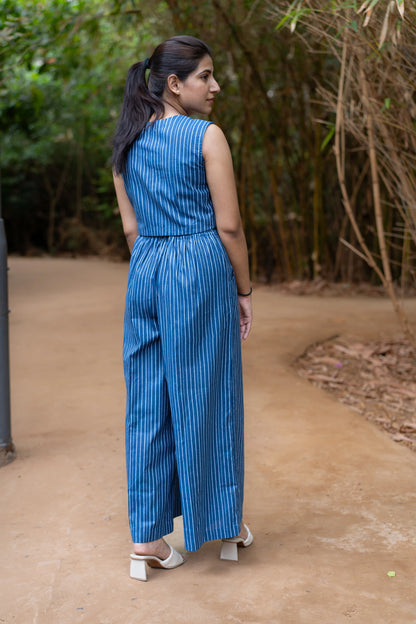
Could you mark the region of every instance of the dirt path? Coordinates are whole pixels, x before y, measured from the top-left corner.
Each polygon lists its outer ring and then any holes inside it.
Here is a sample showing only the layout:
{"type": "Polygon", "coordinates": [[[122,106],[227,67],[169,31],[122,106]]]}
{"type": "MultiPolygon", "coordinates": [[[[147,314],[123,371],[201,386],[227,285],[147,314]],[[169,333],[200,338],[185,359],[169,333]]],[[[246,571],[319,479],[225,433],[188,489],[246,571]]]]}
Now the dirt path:
{"type": "MultiPolygon", "coordinates": [[[[219,561],[219,542],[207,543],[199,552],[188,554],[187,564],[173,572],[151,570],[149,583],[135,582],[128,577],[129,533],[127,523],[123,444],[124,391],[121,362],[122,314],[128,266],[95,260],[12,259],[10,263],[11,353],[13,437],[19,456],[0,471],[1,624],[97,624],[170,623],[332,624],[355,622],[362,624],[403,624],[416,622],[416,493],[416,454],[396,444],[354,412],[295,374],[290,364],[310,343],[337,334],[354,334],[359,340],[398,335],[399,330],[388,301],[361,297],[352,299],[284,296],[264,286],[255,290],[256,327],[244,347],[246,408],[246,518],[255,536],[255,546],[241,553],[239,564],[219,561]]],[[[183,549],[180,525],[170,540],[176,548],[183,549]]],[[[408,303],[416,319],[416,301],[408,303]]]]}

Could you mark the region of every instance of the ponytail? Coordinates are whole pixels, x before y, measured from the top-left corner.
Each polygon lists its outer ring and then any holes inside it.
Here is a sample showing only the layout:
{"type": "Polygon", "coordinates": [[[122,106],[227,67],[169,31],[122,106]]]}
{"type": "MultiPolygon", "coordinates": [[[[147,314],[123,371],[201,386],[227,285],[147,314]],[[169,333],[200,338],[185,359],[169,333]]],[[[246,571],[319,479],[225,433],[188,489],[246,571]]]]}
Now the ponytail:
{"type": "Polygon", "coordinates": [[[146,81],[145,75],[146,71],[149,67],[149,61],[147,58],[145,61],[136,63],[130,67],[127,77],[122,107],[116,131],[112,141],[113,149],[112,163],[114,172],[118,175],[119,174],[125,173],[127,156],[129,150],[134,142],[138,137],[152,115],[157,119],[163,115],[164,108],[162,100],[157,96],[149,91],[146,81]]]}

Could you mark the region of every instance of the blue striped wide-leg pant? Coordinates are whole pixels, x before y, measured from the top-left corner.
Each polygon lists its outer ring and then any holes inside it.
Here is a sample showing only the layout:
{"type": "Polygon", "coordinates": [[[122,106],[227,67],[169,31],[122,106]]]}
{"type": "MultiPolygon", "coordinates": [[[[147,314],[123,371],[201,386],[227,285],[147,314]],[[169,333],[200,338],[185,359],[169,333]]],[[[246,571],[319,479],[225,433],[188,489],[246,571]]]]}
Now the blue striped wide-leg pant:
{"type": "Polygon", "coordinates": [[[155,540],[173,531],[173,517],[183,514],[185,549],[196,550],[206,541],[234,536],[239,533],[242,516],[244,460],[243,447],[243,405],[241,352],[237,293],[233,269],[216,230],[183,236],[137,238],[131,255],[126,301],[123,355],[127,395],[126,418],[126,442],[129,518],[133,543],[155,540]]]}

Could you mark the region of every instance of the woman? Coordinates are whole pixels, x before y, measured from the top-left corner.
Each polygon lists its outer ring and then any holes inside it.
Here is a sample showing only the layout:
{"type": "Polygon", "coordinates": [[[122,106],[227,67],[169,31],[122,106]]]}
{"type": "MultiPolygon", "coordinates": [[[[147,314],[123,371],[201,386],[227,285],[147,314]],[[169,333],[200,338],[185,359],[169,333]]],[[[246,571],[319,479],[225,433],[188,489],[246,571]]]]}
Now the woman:
{"type": "Polygon", "coordinates": [[[129,68],[122,110],[114,141],[113,166],[115,187],[124,230],[131,255],[126,301],[123,355],[127,394],[126,439],[129,515],[133,546],[131,576],[146,580],[145,561],[152,567],[173,568],[183,563],[183,557],[162,539],[173,530],[173,518],[183,514],[185,549],[195,551],[206,541],[217,539],[248,547],[253,536],[242,522],[243,484],[243,406],[240,339],[248,338],[252,317],[247,249],[238,207],[230,150],[221,129],[209,122],[189,116],[210,113],[220,88],[214,78],[211,50],[200,40],[187,36],[169,38],[154,50],[152,57],[129,68]]]}

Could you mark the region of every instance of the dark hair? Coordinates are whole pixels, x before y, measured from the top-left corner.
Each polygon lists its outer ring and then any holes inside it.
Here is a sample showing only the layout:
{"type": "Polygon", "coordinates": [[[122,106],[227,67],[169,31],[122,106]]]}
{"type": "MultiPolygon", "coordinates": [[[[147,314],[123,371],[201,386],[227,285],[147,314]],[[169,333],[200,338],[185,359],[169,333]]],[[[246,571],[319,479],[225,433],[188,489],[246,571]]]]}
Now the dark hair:
{"type": "Polygon", "coordinates": [[[113,140],[113,156],[112,160],[113,168],[116,174],[124,173],[128,152],[153,114],[157,120],[164,114],[164,107],[162,96],[166,86],[168,75],[175,74],[182,82],[196,69],[201,59],[207,55],[212,56],[211,50],[205,43],[198,39],[190,36],[176,36],[166,40],[157,46],[150,58],[132,65],[128,71],[123,102],[117,128],[113,140]],[[151,70],[146,84],[146,69],[151,70]]]}

